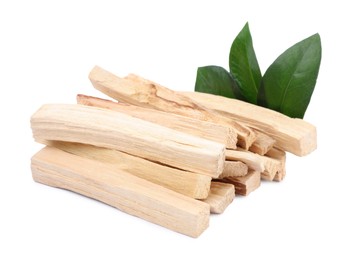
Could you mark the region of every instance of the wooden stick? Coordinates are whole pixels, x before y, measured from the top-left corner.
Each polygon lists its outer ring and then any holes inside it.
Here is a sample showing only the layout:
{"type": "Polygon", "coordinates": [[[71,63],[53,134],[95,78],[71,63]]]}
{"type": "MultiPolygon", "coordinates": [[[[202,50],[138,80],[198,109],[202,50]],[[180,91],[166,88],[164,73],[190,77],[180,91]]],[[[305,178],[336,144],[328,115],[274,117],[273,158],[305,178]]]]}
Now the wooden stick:
{"type": "Polygon", "coordinates": [[[235,141],[227,146],[232,149],[236,147],[237,137],[238,132],[238,141],[242,147],[249,147],[256,137],[254,133],[251,129],[241,125],[228,118],[220,116],[216,113],[202,106],[197,104],[190,99],[181,95],[158,84],[149,81],[139,80],[134,80],[134,78],[128,78],[122,79],[105,70],[96,66],[91,70],[89,77],[94,87],[109,96],[120,101],[141,107],[152,108],[159,110],[189,117],[196,119],[207,121],[223,125],[229,127],[231,137],[229,140],[235,141]]]}
{"type": "Polygon", "coordinates": [[[235,196],[235,189],[233,184],[228,183],[216,182],[215,181],[211,183],[211,187],[209,195],[206,199],[202,200],[204,202],[210,205],[210,212],[212,213],[219,214],[223,213],[229,204],[231,204],[235,196]]]}
{"type": "Polygon", "coordinates": [[[115,171],[122,170],[162,186],[170,189],[187,196],[198,199],[202,199],[207,198],[210,189],[211,177],[204,175],[185,171],[169,167],[155,163],[139,157],[137,157],[111,149],[76,143],[56,141],[47,141],[45,144],[79,156],[91,159],[105,163],[109,163],[111,168],[115,169],[115,171]]]}
{"type": "Polygon", "coordinates": [[[205,174],[211,177],[215,177],[219,176],[223,169],[225,158],[225,146],[221,144],[187,134],[139,119],[114,111],[79,105],[44,105],[31,117],[31,124],[34,138],[39,141],[42,140],[51,140],[83,143],[117,150],[153,161],[185,170],[198,173],[205,174]]]}
{"type": "Polygon", "coordinates": [[[299,156],[305,156],[317,148],[317,140],[316,127],[300,119],[293,119],[275,111],[234,99],[231,99],[215,95],[195,92],[186,92],[181,94],[183,94],[200,104],[214,110],[222,115],[227,116],[261,131],[269,135],[276,140],[276,146],[282,150],[287,151],[299,156]]]}
{"type": "Polygon", "coordinates": [[[107,164],[73,155],[52,147],[46,147],[33,156],[31,165],[33,178],[36,182],[42,183],[54,187],[66,189],[100,201],[117,208],[127,213],[141,218],[180,233],[193,237],[197,237],[209,226],[209,205],[200,201],[190,198],[120,170],[116,171],[107,164]]]}
{"type": "Polygon", "coordinates": [[[239,151],[234,150],[230,150],[228,149],[225,154],[226,156],[226,160],[228,161],[232,160],[233,161],[240,161],[244,163],[251,169],[261,172],[265,171],[265,167],[264,162],[262,159],[262,157],[257,154],[251,152],[238,150],[239,151]]]}
{"type": "Polygon", "coordinates": [[[235,193],[239,195],[247,196],[248,195],[259,187],[261,183],[261,179],[260,172],[252,170],[250,170],[248,174],[246,176],[236,177],[229,177],[222,179],[223,182],[232,183],[235,187],[235,193]]]}
{"type": "Polygon", "coordinates": [[[286,174],[286,165],[285,167],[286,161],[286,154],[285,152],[275,148],[272,148],[266,155],[271,158],[272,158],[281,162],[281,169],[278,171],[277,172],[273,179],[273,181],[281,181],[285,178],[286,174]]]}
{"type": "Polygon", "coordinates": [[[248,151],[238,150],[239,151],[231,150],[226,150],[226,160],[238,160],[243,162],[251,169],[261,172],[262,179],[269,180],[273,180],[276,174],[283,169],[283,166],[281,161],[277,159],[269,157],[270,156],[263,156],[248,151]]]}
{"type": "Polygon", "coordinates": [[[166,113],[158,110],[145,108],[141,108],[131,105],[123,103],[117,103],[112,101],[89,96],[79,94],[77,97],[77,103],[79,104],[109,109],[151,122],[176,130],[221,143],[226,145],[232,141],[227,140],[230,138],[229,131],[227,127],[206,121],[198,120],[170,113],[166,113]]]}
{"type": "MultiPolygon", "coordinates": [[[[149,108],[181,115],[200,120],[214,122],[212,115],[206,111],[206,109],[194,103],[190,99],[177,94],[173,91],[164,87],[151,83],[151,84],[140,82],[136,82],[131,79],[123,79],[97,66],[95,66],[90,73],[89,77],[94,87],[109,96],[119,101],[141,107],[149,108]]],[[[228,147],[236,148],[237,136],[235,129],[229,126],[229,133],[230,137],[229,139],[232,143],[228,143],[228,147]]]]}
{"type": "MultiPolygon", "coordinates": [[[[249,128],[239,123],[237,123],[229,118],[219,116],[218,114],[211,110],[206,107],[203,106],[205,111],[204,110],[205,114],[207,112],[213,116],[213,118],[211,118],[212,122],[216,122],[227,126],[233,126],[233,127],[237,133],[238,137],[238,145],[244,149],[248,149],[254,141],[256,137],[256,136],[252,129],[249,128]]],[[[137,75],[133,74],[130,74],[124,78],[128,79],[139,84],[149,84],[154,85],[159,88],[164,88],[164,87],[152,81],[143,78],[137,75]]],[[[181,99],[184,97],[180,94],[179,93],[181,99]]],[[[191,103],[194,103],[194,100],[190,100],[191,103]]],[[[226,147],[233,149],[233,147],[226,147]]],[[[177,91],[175,94],[178,95],[177,91]]]]}
{"type": "Polygon", "coordinates": [[[255,130],[256,135],[256,139],[252,145],[250,146],[249,151],[262,155],[264,155],[275,145],[276,141],[276,140],[269,136],[259,131],[255,130]]]}
{"type": "Polygon", "coordinates": [[[268,157],[269,156],[263,156],[262,159],[265,166],[265,171],[261,173],[261,178],[264,180],[272,181],[275,177],[277,173],[279,173],[283,168],[282,162],[276,159],[268,157]]]}
{"type": "Polygon", "coordinates": [[[234,177],[245,176],[248,172],[248,166],[244,163],[240,161],[225,161],[225,164],[223,172],[219,175],[218,179],[221,179],[227,177],[234,177]]]}

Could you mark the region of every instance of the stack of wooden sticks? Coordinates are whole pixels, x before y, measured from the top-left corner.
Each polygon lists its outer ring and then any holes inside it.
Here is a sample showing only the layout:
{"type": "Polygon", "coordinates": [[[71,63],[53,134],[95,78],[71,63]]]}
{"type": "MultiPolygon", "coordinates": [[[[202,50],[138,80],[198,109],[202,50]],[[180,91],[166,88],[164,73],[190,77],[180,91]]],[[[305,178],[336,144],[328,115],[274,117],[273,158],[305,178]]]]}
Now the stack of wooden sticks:
{"type": "Polygon", "coordinates": [[[77,104],[45,104],[30,118],[34,139],[47,146],[32,157],[32,173],[35,181],[48,185],[73,191],[109,204],[123,211],[189,236],[197,237],[209,226],[209,213],[222,213],[229,204],[233,201],[235,194],[247,195],[260,186],[261,180],[280,181],[285,177],[285,165],[286,151],[302,157],[316,149],[316,127],[300,119],[293,119],[273,111],[237,100],[196,92],[175,92],[160,85],[135,75],[120,78],[96,66],[90,73],[89,77],[94,87],[119,102],[83,95],[77,95],[77,104]]]}

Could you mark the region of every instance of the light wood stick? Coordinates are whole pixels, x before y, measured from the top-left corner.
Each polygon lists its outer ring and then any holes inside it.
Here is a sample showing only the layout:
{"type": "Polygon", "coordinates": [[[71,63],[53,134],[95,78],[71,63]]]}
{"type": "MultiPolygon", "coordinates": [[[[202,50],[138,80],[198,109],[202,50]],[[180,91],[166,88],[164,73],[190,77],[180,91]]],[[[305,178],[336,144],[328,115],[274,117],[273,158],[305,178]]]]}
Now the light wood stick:
{"type": "Polygon", "coordinates": [[[33,178],[36,182],[42,183],[54,187],[66,189],[100,201],[117,208],[122,211],[183,234],[193,237],[197,237],[209,226],[209,205],[142,179],[123,171],[110,168],[108,164],[73,155],[52,147],[46,147],[33,156],[31,165],[33,178]]]}
{"type": "Polygon", "coordinates": [[[271,158],[273,158],[281,162],[281,170],[279,170],[276,174],[273,179],[273,181],[281,181],[285,178],[286,174],[286,165],[285,167],[286,161],[286,154],[285,152],[275,148],[272,148],[266,155],[271,158]]]}
{"type": "Polygon", "coordinates": [[[252,145],[250,146],[249,151],[262,155],[264,155],[275,145],[276,141],[276,140],[269,136],[261,132],[256,130],[255,132],[256,134],[256,139],[252,145]]]}
{"type": "MultiPolygon", "coordinates": [[[[206,111],[206,109],[194,103],[190,99],[177,94],[173,91],[164,87],[150,83],[136,82],[131,79],[126,79],[120,78],[105,70],[97,66],[95,66],[90,73],[89,77],[94,87],[110,97],[120,101],[126,103],[141,107],[150,108],[185,116],[200,120],[214,122],[212,115],[206,111]]],[[[237,140],[237,134],[234,128],[229,126],[230,143],[228,143],[228,147],[235,148],[237,140]]]]}
{"type": "Polygon", "coordinates": [[[209,195],[206,199],[202,200],[204,202],[210,205],[210,212],[215,214],[219,214],[223,213],[227,206],[231,204],[235,196],[235,189],[233,184],[228,183],[216,182],[215,181],[211,183],[211,187],[209,195]]]}
{"type": "MultiPolygon", "coordinates": [[[[216,122],[227,126],[233,126],[233,127],[237,133],[238,137],[238,145],[244,149],[248,149],[254,141],[256,137],[256,136],[253,130],[241,124],[234,121],[229,118],[219,116],[218,114],[208,108],[203,106],[205,111],[206,112],[204,113],[209,112],[209,114],[213,115],[212,122],[216,122]]],[[[129,74],[124,78],[132,80],[134,82],[142,84],[150,84],[154,85],[159,88],[164,88],[164,87],[152,81],[143,78],[138,75],[133,74],[129,74]]],[[[183,96],[179,94],[182,100],[183,96]]],[[[195,103],[193,102],[195,101],[191,100],[189,101],[195,103]]],[[[177,91],[176,93],[175,91],[176,95],[178,95],[177,91]]],[[[230,148],[232,147],[227,147],[230,148]]]]}
{"type": "Polygon", "coordinates": [[[163,164],[189,171],[205,174],[211,177],[215,177],[219,176],[223,169],[225,158],[225,146],[221,144],[173,130],[168,128],[114,111],[79,105],[44,105],[31,117],[31,124],[33,135],[36,140],[51,140],[83,143],[117,150],[163,164]]]}
{"type": "Polygon", "coordinates": [[[251,104],[242,101],[209,94],[194,92],[185,92],[184,95],[201,104],[225,116],[227,116],[261,131],[269,135],[276,140],[276,147],[278,147],[282,150],[287,151],[299,156],[305,156],[317,148],[317,136],[315,126],[301,119],[293,119],[275,111],[251,104]]]}
{"type": "Polygon", "coordinates": [[[272,181],[275,177],[277,173],[278,173],[283,170],[283,166],[282,162],[276,159],[268,157],[269,156],[263,156],[262,159],[265,166],[265,171],[261,173],[261,178],[264,180],[272,181]]]}
{"type": "Polygon", "coordinates": [[[232,183],[235,187],[235,193],[239,195],[247,196],[248,195],[259,187],[261,183],[261,177],[260,172],[252,170],[250,170],[248,174],[244,176],[238,177],[228,177],[221,180],[228,183],[232,183]]]}
{"type": "Polygon", "coordinates": [[[163,111],[181,115],[197,119],[211,122],[223,125],[229,127],[231,138],[228,140],[235,140],[227,145],[227,146],[232,149],[236,147],[237,137],[238,132],[238,143],[243,147],[249,147],[256,137],[253,131],[249,128],[239,124],[229,118],[223,117],[203,106],[197,104],[190,99],[171,90],[152,82],[140,80],[134,80],[134,78],[120,78],[105,70],[97,66],[91,70],[89,77],[94,87],[109,96],[120,101],[134,105],[148,108],[152,108],[163,111]]]}
{"type": "Polygon", "coordinates": [[[244,163],[251,169],[261,172],[265,171],[265,166],[261,156],[257,154],[251,152],[238,150],[231,150],[227,149],[225,153],[226,159],[228,161],[232,160],[233,161],[240,161],[244,163]]]}
{"type": "Polygon", "coordinates": [[[248,172],[248,166],[244,163],[240,161],[225,161],[225,164],[223,172],[219,175],[218,179],[221,179],[227,177],[234,177],[245,176],[248,172]]]}
{"type": "Polygon", "coordinates": [[[261,172],[262,179],[269,180],[273,180],[276,174],[283,169],[283,166],[281,161],[277,159],[269,157],[270,156],[262,156],[258,154],[249,151],[237,150],[239,151],[231,150],[226,150],[226,160],[238,160],[244,162],[251,169],[261,172]]]}
{"type": "Polygon", "coordinates": [[[226,145],[231,142],[227,139],[230,138],[228,127],[209,122],[195,119],[170,113],[163,112],[155,109],[141,108],[129,104],[121,103],[117,103],[112,101],[94,97],[79,94],[77,97],[77,103],[79,104],[103,108],[109,109],[123,113],[141,119],[161,125],[176,130],[221,143],[226,145]]]}
{"type": "Polygon", "coordinates": [[[210,189],[211,177],[204,175],[181,170],[169,167],[155,163],[139,157],[137,157],[111,149],[93,146],[84,144],[58,141],[47,141],[45,144],[79,156],[110,164],[110,167],[116,171],[123,170],[136,176],[142,178],[190,197],[198,199],[202,199],[207,198],[210,189]]]}

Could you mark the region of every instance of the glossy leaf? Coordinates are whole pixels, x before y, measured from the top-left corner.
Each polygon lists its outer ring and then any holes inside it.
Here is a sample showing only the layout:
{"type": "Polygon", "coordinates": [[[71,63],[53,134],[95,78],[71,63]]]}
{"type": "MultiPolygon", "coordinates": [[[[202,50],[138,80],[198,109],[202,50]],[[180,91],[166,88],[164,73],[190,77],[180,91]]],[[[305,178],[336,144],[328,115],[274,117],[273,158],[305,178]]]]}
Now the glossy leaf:
{"type": "Polygon", "coordinates": [[[235,84],[232,77],[231,77],[230,73],[223,68],[218,66],[206,66],[204,67],[199,67],[197,71],[195,90],[196,92],[200,92],[213,94],[231,98],[235,98],[233,91],[233,85],[235,84]]]}
{"type": "Polygon", "coordinates": [[[230,50],[229,61],[230,71],[233,77],[236,81],[238,85],[241,96],[237,94],[237,97],[250,103],[256,104],[257,102],[258,91],[261,81],[262,76],[253,46],[252,38],[250,32],[249,27],[247,22],[244,27],[240,32],[233,42],[230,50]]]}
{"type": "Polygon", "coordinates": [[[277,58],[270,66],[267,70],[262,80],[258,98],[258,104],[280,112],[291,117],[299,118],[303,118],[315,86],[319,70],[321,58],[321,43],[319,34],[316,34],[302,41],[297,43],[288,49],[277,58]]]}

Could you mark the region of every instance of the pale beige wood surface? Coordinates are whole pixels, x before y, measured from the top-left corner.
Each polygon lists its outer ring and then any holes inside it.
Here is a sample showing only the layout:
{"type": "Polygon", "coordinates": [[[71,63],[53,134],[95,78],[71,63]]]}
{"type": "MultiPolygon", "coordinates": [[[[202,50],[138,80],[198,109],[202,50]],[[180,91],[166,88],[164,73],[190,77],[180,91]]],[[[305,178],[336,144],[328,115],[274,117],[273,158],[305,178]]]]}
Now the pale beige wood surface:
{"type": "Polygon", "coordinates": [[[151,122],[176,130],[197,136],[224,144],[230,143],[229,139],[230,137],[228,127],[210,122],[195,119],[171,113],[168,113],[154,109],[145,108],[123,103],[119,103],[99,98],[79,94],[77,97],[77,101],[79,104],[109,109],[130,115],[131,116],[151,122]]]}
{"type": "MultiPolygon", "coordinates": [[[[256,137],[252,129],[249,128],[228,118],[220,117],[218,114],[206,107],[204,108],[206,113],[207,112],[208,112],[213,115],[213,122],[215,122],[228,126],[233,126],[233,127],[237,133],[238,137],[238,145],[243,148],[248,149],[250,146],[254,141],[256,137]]],[[[143,78],[138,75],[132,74],[128,74],[125,78],[131,80],[136,83],[140,83],[151,84],[155,85],[157,87],[162,88],[164,87],[152,81],[143,78]]],[[[176,95],[180,95],[182,99],[182,97],[178,92],[175,92],[176,95]]],[[[189,102],[193,102],[192,100],[189,102]]]]}
{"type": "Polygon", "coordinates": [[[231,150],[227,149],[225,153],[226,159],[228,161],[240,161],[244,163],[251,169],[261,172],[265,171],[265,166],[263,161],[260,155],[248,151],[236,150],[231,150]]]}
{"type": "Polygon", "coordinates": [[[136,216],[180,233],[193,237],[197,237],[208,227],[209,223],[210,208],[208,204],[202,202],[188,197],[120,170],[116,171],[107,164],[70,154],[55,148],[50,147],[46,147],[33,156],[31,165],[33,177],[35,181],[51,186],[69,190],[103,202],[129,214],[136,216]]]}
{"type": "Polygon", "coordinates": [[[283,164],[280,160],[270,157],[266,155],[263,156],[249,151],[239,150],[232,150],[226,149],[226,160],[232,160],[241,161],[247,165],[251,169],[261,172],[262,179],[269,180],[273,180],[276,174],[283,169],[283,164]]]}
{"type": "Polygon", "coordinates": [[[272,148],[266,155],[269,157],[273,158],[281,162],[281,170],[279,170],[276,174],[273,179],[273,181],[281,181],[285,178],[286,174],[286,153],[283,151],[276,148],[272,148]]]}
{"type": "Polygon", "coordinates": [[[269,152],[269,153],[264,156],[261,156],[261,160],[262,160],[265,166],[265,171],[261,173],[261,175],[262,179],[266,180],[271,181],[275,178],[276,175],[284,171],[285,169],[285,160],[281,159],[280,157],[283,152],[274,148],[272,148],[269,152]]]}
{"type": "Polygon", "coordinates": [[[238,142],[240,146],[248,148],[255,139],[256,137],[254,133],[251,129],[240,124],[231,119],[219,115],[213,111],[195,103],[190,99],[178,93],[153,82],[141,79],[142,80],[135,80],[134,77],[128,78],[121,78],[97,66],[92,69],[89,75],[89,77],[94,87],[109,96],[120,101],[138,106],[157,109],[162,111],[169,112],[197,119],[220,124],[229,127],[232,142],[227,145],[230,148],[236,148],[237,135],[238,133],[238,142]]]}
{"type": "Polygon", "coordinates": [[[222,179],[222,181],[230,183],[234,185],[235,187],[235,193],[241,195],[246,196],[248,195],[259,187],[261,183],[261,177],[260,172],[253,170],[249,170],[249,172],[247,175],[239,177],[229,177],[222,179]]]}
{"type": "Polygon", "coordinates": [[[211,178],[209,176],[173,168],[149,161],[145,159],[127,154],[116,150],[77,143],[54,141],[47,141],[45,144],[79,156],[110,164],[115,171],[119,170],[123,170],[136,176],[142,178],[190,197],[199,199],[203,199],[207,197],[209,193],[211,178]]]}
{"type": "Polygon", "coordinates": [[[286,175],[286,171],[281,171],[277,173],[274,178],[273,181],[277,181],[278,182],[282,181],[285,177],[286,175]]]}
{"type": "Polygon", "coordinates": [[[213,181],[211,184],[211,187],[209,195],[206,199],[202,200],[204,202],[210,205],[210,212],[216,214],[220,214],[224,212],[227,207],[227,206],[231,204],[235,196],[235,189],[233,184],[220,182],[213,181]]]}
{"type": "Polygon", "coordinates": [[[276,140],[276,146],[282,150],[287,151],[299,156],[304,156],[316,149],[317,145],[316,127],[301,119],[294,119],[272,110],[251,104],[235,99],[231,99],[220,96],[203,93],[193,92],[180,92],[184,95],[190,98],[198,103],[207,107],[223,115],[244,123],[269,135],[276,140]]]}
{"type": "Polygon", "coordinates": [[[275,178],[276,174],[282,171],[283,167],[282,162],[273,158],[267,157],[268,156],[263,156],[262,159],[265,166],[265,171],[261,173],[261,178],[264,180],[272,181],[275,178]]]}
{"type": "Polygon", "coordinates": [[[259,131],[255,131],[256,135],[256,138],[252,145],[250,146],[249,151],[262,155],[264,155],[275,145],[276,141],[276,140],[269,136],[259,131]]]}
{"type": "Polygon", "coordinates": [[[248,166],[244,163],[240,161],[225,161],[225,163],[223,171],[219,176],[218,178],[221,179],[227,177],[234,177],[245,176],[248,172],[248,166]]]}
{"type": "Polygon", "coordinates": [[[218,177],[223,169],[225,158],[225,145],[214,142],[184,133],[114,111],[81,105],[69,105],[53,104],[43,106],[31,117],[31,124],[33,135],[36,140],[51,140],[83,143],[117,150],[167,165],[178,168],[207,175],[213,177],[218,177]]]}

